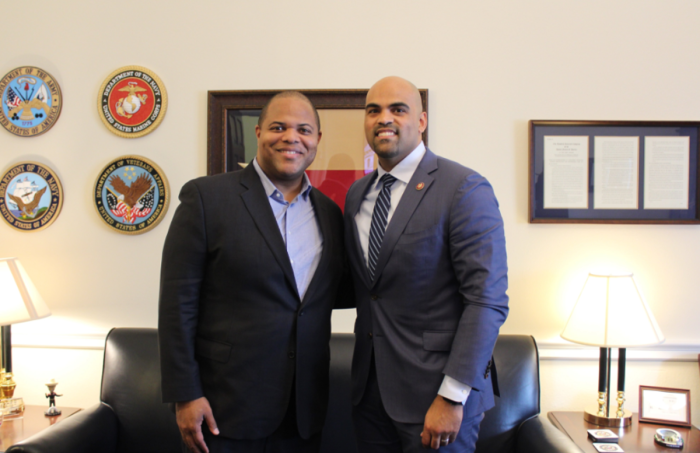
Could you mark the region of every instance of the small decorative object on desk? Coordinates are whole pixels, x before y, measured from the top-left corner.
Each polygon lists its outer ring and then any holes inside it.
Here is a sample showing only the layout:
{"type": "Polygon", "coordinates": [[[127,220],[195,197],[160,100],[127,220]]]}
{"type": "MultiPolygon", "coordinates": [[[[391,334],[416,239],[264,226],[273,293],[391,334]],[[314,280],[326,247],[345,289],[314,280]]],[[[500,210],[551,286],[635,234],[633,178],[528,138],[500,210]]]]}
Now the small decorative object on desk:
{"type": "Polygon", "coordinates": [[[614,443],[593,443],[593,445],[599,453],[600,452],[624,452],[624,451],[618,444],[614,443]]]}
{"type": "Polygon", "coordinates": [[[14,382],[12,373],[7,373],[3,368],[0,372],[0,411],[3,415],[5,419],[8,419],[20,417],[23,413],[25,408],[24,403],[22,398],[14,398],[14,392],[17,384],[14,382]]]}
{"type": "Polygon", "coordinates": [[[50,393],[46,393],[46,398],[49,398],[49,409],[45,410],[45,415],[50,416],[60,415],[61,411],[56,408],[56,404],[55,399],[57,397],[64,396],[61,394],[56,394],[55,389],[58,384],[55,379],[51,379],[49,383],[45,384],[48,388],[50,393]]]}
{"type": "Polygon", "coordinates": [[[594,442],[605,443],[617,443],[619,440],[619,436],[610,430],[604,429],[587,429],[589,439],[593,440],[594,442]]]}
{"type": "Polygon", "coordinates": [[[683,440],[681,434],[677,431],[670,429],[658,429],[655,434],[654,438],[655,442],[667,447],[680,449],[683,448],[683,440]]]}
{"type": "Polygon", "coordinates": [[[16,386],[16,383],[14,382],[12,373],[5,373],[3,369],[3,375],[2,382],[0,385],[0,396],[4,399],[9,399],[13,397],[16,386]]]}

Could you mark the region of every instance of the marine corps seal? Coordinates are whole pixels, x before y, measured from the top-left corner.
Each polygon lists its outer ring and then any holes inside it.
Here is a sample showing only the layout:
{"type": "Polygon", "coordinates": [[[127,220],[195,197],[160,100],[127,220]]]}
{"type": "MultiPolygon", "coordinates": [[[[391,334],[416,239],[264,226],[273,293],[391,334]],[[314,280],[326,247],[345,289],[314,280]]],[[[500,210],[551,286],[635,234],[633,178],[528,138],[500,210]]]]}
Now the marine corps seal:
{"type": "Polygon", "coordinates": [[[2,217],[10,226],[21,231],[36,231],[46,228],[54,222],[60,213],[63,202],[63,193],[62,186],[58,177],[50,168],[34,162],[24,162],[14,165],[3,173],[0,182],[0,210],[2,217]]]}
{"type": "Polygon", "coordinates": [[[17,136],[28,137],[39,135],[49,130],[58,119],[62,106],[62,97],[60,87],[53,77],[44,70],[30,66],[13,69],[0,80],[0,92],[2,96],[2,115],[0,115],[0,123],[6,129],[17,136]]]}
{"type": "Polygon", "coordinates": [[[167,94],[163,83],[159,77],[151,71],[143,67],[137,66],[129,66],[121,68],[110,74],[101,86],[98,99],[98,109],[100,117],[109,130],[122,137],[129,138],[135,138],[143,136],[155,130],[164,118],[167,106],[167,94]]]}
{"type": "Polygon", "coordinates": [[[101,172],[96,180],[94,194],[95,205],[98,213],[108,226],[121,233],[128,234],[141,234],[155,227],[162,219],[167,211],[170,199],[168,182],[162,170],[154,163],[143,157],[130,155],[120,157],[110,162],[101,172]]]}

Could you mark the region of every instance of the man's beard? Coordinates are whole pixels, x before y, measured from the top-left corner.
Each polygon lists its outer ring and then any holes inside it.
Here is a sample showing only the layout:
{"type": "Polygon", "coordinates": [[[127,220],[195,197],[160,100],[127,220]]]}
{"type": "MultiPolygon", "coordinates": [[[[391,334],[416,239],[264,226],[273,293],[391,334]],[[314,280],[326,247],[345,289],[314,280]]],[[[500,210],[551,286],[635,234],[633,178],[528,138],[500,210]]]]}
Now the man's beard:
{"type": "Polygon", "coordinates": [[[382,144],[380,142],[378,146],[372,147],[373,151],[381,158],[386,159],[391,159],[398,156],[400,153],[398,143],[394,144],[389,147],[382,148],[382,144]]]}

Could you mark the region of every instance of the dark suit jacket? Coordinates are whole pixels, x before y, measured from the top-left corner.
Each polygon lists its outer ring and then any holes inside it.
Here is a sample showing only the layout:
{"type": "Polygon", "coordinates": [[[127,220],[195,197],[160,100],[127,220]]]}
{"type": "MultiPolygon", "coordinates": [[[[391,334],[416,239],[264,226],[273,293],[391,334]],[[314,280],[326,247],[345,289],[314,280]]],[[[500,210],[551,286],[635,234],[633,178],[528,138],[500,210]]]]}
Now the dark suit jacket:
{"type": "Polygon", "coordinates": [[[405,191],[387,228],[380,251],[374,281],[370,281],[354,218],[371,183],[376,180],[376,171],[357,181],[348,192],[345,208],[345,237],[354,281],[357,307],[356,340],[352,371],[354,404],[358,404],[363,396],[373,352],[375,357],[378,382],[384,406],[391,418],[402,423],[423,423],[425,415],[436,395],[445,374],[473,388],[465,406],[465,417],[480,414],[494,405],[494,383],[492,377],[492,353],[499,330],[507,315],[507,266],[503,223],[492,188],[484,178],[475,172],[451,161],[438,157],[428,149],[405,191]]]}
{"type": "Polygon", "coordinates": [[[330,318],[341,278],[344,257],[342,213],[335,203],[314,188],[310,194],[323,238],[323,254],[302,302],[299,297],[289,257],[259,177],[252,164],[242,171],[195,179],[184,186],[180,194],[181,203],[175,214],[164,245],[159,308],[159,329],[163,398],[165,402],[185,401],[207,396],[222,436],[233,438],[254,439],[269,436],[282,422],[292,391],[296,392],[297,416],[300,433],[305,438],[321,430],[326,411],[328,392],[330,318]]]}

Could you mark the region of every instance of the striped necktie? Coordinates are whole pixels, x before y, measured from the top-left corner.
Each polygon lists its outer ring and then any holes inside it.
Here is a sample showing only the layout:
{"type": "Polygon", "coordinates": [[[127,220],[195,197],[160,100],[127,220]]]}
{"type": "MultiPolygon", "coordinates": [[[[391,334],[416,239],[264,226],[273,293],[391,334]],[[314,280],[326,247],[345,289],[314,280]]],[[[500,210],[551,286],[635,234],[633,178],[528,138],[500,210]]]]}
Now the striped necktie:
{"type": "Polygon", "coordinates": [[[375,271],[382,242],[387,225],[388,215],[391,203],[391,187],[397,179],[389,173],[385,173],[380,180],[382,187],[375,204],[373,212],[370,230],[368,250],[368,266],[371,280],[373,280],[375,271]]]}

